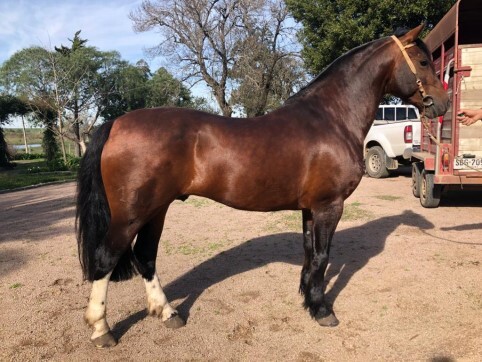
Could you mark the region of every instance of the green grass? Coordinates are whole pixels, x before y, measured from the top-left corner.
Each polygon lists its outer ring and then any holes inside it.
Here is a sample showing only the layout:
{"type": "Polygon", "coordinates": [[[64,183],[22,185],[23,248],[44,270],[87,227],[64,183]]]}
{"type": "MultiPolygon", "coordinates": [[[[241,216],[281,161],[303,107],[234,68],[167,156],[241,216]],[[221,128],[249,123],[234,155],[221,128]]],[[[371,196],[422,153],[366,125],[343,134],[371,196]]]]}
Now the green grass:
{"type": "Polygon", "coordinates": [[[191,243],[187,242],[182,243],[178,245],[174,245],[169,241],[164,239],[160,242],[163,246],[164,252],[168,255],[174,255],[178,254],[185,255],[192,255],[211,256],[216,253],[217,253],[224,247],[230,243],[229,241],[214,243],[209,243],[208,245],[204,245],[196,246],[191,243]]]}
{"type": "Polygon", "coordinates": [[[386,201],[393,201],[401,199],[401,197],[389,195],[378,195],[373,197],[375,197],[375,198],[386,201]]]}
{"type": "MultiPolygon", "coordinates": [[[[7,144],[12,145],[24,145],[23,130],[20,128],[3,128],[4,133],[7,144]]],[[[26,130],[27,142],[30,144],[41,144],[44,130],[40,128],[27,128],[26,130]]]]}
{"type": "MultiPolygon", "coordinates": [[[[11,146],[16,145],[24,145],[23,130],[20,128],[3,128],[3,130],[7,144],[7,145],[11,146]]],[[[43,135],[44,129],[40,128],[26,128],[26,135],[28,144],[42,144],[43,135]]],[[[75,143],[67,139],[65,139],[66,154],[74,155],[75,151],[75,143]]],[[[31,153],[42,153],[43,151],[42,147],[37,147],[35,148],[31,148],[31,153]]],[[[14,150],[13,153],[24,153],[24,150],[14,150]]],[[[60,141],[59,143],[59,149],[60,147],[60,141]]]]}
{"type": "Polygon", "coordinates": [[[353,221],[363,219],[369,219],[373,217],[373,213],[367,210],[364,210],[361,206],[362,204],[358,202],[354,202],[350,204],[345,204],[344,209],[344,211],[341,220],[344,221],[353,221]]]}
{"type": "Polygon", "coordinates": [[[272,214],[275,216],[273,220],[268,223],[265,228],[265,231],[275,233],[273,232],[288,231],[293,231],[300,232],[302,229],[302,215],[301,211],[283,211],[279,212],[273,212],[272,214]]]}
{"type": "Polygon", "coordinates": [[[37,172],[46,168],[46,162],[42,159],[38,160],[28,160],[16,161],[17,166],[11,170],[6,170],[0,169],[0,190],[7,190],[34,185],[57,181],[61,181],[76,180],[76,172],[37,172]]]}
{"type": "Polygon", "coordinates": [[[194,206],[196,208],[201,208],[205,206],[207,206],[213,203],[212,201],[204,198],[198,197],[190,197],[183,203],[194,206]]]}

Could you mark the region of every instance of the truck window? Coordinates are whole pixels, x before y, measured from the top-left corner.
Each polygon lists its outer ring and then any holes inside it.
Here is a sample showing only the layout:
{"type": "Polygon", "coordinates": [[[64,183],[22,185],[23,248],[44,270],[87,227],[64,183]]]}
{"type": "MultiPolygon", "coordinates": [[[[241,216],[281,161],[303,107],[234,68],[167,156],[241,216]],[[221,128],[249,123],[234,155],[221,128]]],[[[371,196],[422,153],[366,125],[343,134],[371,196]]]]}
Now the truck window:
{"type": "Polygon", "coordinates": [[[375,115],[375,120],[383,120],[383,108],[379,107],[377,110],[376,117],[375,115]]]}
{"type": "Polygon", "coordinates": [[[408,108],[408,119],[418,119],[416,112],[414,108],[408,108]]]}
{"type": "Polygon", "coordinates": [[[396,120],[401,121],[406,120],[407,118],[406,108],[404,107],[397,107],[396,110],[396,120]]]}
{"type": "Polygon", "coordinates": [[[384,120],[390,121],[394,121],[395,119],[395,111],[394,107],[386,107],[385,109],[384,116],[384,120]]]}

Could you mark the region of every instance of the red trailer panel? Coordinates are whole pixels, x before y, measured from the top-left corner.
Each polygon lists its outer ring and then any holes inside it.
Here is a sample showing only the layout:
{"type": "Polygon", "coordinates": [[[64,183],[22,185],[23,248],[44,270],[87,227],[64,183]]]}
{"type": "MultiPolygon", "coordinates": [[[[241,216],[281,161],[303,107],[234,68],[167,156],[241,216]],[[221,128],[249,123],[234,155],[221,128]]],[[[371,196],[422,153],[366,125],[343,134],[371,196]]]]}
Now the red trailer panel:
{"type": "Polygon", "coordinates": [[[480,29],[480,19],[482,19],[482,0],[459,0],[428,35],[425,41],[433,57],[435,66],[442,81],[448,82],[448,90],[452,105],[444,117],[430,120],[422,130],[420,151],[412,155],[421,162],[414,163],[412,174],[414,195],[420,198],[423,207],[438,207],[443,189],[456,187],[461,188],[465,185],[479,186],[482,191],[482,122],[478,122],[468,127],[460,125],[456,118],[460,109],[482,108],[482,33],[480,29]]]}

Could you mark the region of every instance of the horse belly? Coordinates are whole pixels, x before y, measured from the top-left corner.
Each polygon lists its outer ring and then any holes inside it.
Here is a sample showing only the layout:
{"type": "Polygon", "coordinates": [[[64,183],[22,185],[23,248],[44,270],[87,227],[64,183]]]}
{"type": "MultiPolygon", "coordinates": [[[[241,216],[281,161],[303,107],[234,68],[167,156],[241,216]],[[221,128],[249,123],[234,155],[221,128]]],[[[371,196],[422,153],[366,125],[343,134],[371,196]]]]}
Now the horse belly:
{"type": "Polygon", "coordinates": [[[287,209],[298,209],[298,194],[299,186],[298,177],[287,172],[276,168],[270,168],[268,164],[260,165],[255,162],[244,164],[234,161],[229,162],[225,159],[221,162],[211,159],[207,164],[197,165],[197,172],[187,193],[209,198],[234,208],[253,211],[271,211],[287,209]]]}

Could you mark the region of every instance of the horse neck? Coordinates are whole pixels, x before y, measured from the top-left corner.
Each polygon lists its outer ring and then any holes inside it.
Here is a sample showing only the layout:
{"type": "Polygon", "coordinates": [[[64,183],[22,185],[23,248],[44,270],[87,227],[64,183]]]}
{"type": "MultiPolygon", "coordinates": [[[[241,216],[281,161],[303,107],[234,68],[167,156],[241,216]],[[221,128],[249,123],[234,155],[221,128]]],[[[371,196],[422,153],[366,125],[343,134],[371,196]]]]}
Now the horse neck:
{"type": "Polygon", "coordinates": [[[357,139],[359,143],[362,143],[371,126],[379,104],[386,90],[393,67],[393,57],[388,55],[390,43],[386,37],[355,49],[336,61],[311,84],[302,96],[305,100],[315,104],[315,108],[320,111],[320,119],[326,118],[329,123],[346,128],[347,135],[357,139]]]}

